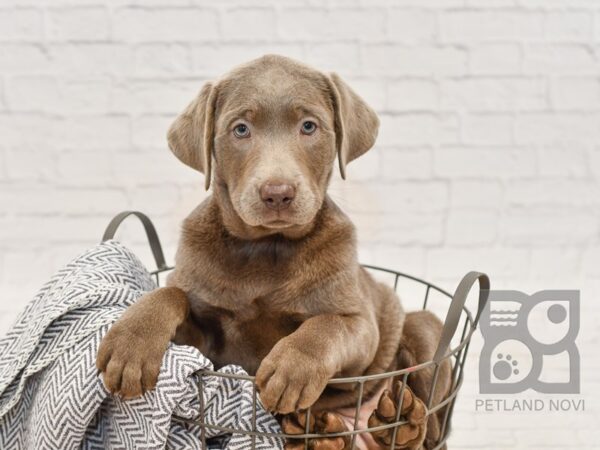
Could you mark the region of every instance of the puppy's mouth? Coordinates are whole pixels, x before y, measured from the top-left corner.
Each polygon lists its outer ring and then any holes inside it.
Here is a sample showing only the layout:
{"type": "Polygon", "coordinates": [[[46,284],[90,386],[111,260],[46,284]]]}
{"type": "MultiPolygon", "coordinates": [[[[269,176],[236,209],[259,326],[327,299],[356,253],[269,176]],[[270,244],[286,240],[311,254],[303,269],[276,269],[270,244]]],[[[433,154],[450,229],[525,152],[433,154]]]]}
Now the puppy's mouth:
{"type": "Polygon", "coordinates": [[[312,220],[312,218],[308,220],[303,217],[298,217],[298,215],[291,211],[282,211],[278,212],[272,211],[263,213],[261,220],[261,226],[272,229],[280,229],[305,225],[312,220]]]}
{"type": "Polygon", "coordinates": [[[291,209],[280,211],[275,211],[264,208],[258,208],[259,211],[254,210],[249,215],[247,211],[242,211],[241,218],[247,225],[266,228],[272,230],[281,230],[304,226],[311,222],[314,218],[313,214],[308,215],[298,214],[298,212],[291,209]]]}
{"type": "Polygon", "coordinates": [[[299,225],[303,225],[297,216],[296,211],[285,209],[287,210],[275,211],[266,209],[262,211],[260,222],[262,227],[273,229],[281,229],[299,225]]]}
{"type": "Polygon", "coordinates": [[[263,224],[264,227],[274,229],[281,229],[290,227],[295,225],[297,224],[287,221],[278,219],[276,220],[268,221],[263,224]]]}

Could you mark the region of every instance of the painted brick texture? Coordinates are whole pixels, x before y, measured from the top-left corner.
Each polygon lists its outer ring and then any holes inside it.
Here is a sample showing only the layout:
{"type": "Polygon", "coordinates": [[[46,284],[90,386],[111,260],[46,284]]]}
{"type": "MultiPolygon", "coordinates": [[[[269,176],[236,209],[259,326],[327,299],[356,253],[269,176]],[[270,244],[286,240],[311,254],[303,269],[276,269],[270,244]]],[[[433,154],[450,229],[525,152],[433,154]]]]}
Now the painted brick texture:
{"type": "MultiPolygon", "coordinates": [[[[376,148],[348,167],[348,181],[342,182],[337,174],[330,192],[357,224],[362,260],[425,277],[451,290],[468,269],[488,271],[495,287],[534,291],[549,288],[582,288],[583,311],[580,335],[586,414],[550,418],[543,415],[475,414],[477,344],[473,345],[463,392],[457,408],[451,448],[495,449],[590,448],[600,445],[598,431],[600,391],[600,332],[598,327],[600,279],[600,2],[595,0],[269,0],[143,0],[1,0],[0,5],[0,335],[51,272],[98,239],[111,216],[124,209],[143,210],[155,220],[169,259],[174,257],[180,221],[204,197],[202,177],[178,162],[168,151],[165,135],[168,126],[205,82],[237,64],[268,52],[299,58],[324,70],[338,72],[379,112],[382,126],[376,148]]],[[[121,237],[151,263],[140,225],[127,223],[121,237]]]]}

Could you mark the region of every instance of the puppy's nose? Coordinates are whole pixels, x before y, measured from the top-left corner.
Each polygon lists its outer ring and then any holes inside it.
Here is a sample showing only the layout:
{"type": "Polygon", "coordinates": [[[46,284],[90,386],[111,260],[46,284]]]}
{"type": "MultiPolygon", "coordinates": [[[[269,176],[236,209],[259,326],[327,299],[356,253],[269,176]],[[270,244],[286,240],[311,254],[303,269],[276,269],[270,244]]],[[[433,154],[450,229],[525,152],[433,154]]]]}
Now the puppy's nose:
{"type": "Polygon", "coordinates": [[[285,183],[268,183],[261,185],[260,192],[261,198],[265,205],[271,209],[278,210],[282,210],[288,208],[292,202],[295,196],[295,189],[292,185],[285,183]]]}

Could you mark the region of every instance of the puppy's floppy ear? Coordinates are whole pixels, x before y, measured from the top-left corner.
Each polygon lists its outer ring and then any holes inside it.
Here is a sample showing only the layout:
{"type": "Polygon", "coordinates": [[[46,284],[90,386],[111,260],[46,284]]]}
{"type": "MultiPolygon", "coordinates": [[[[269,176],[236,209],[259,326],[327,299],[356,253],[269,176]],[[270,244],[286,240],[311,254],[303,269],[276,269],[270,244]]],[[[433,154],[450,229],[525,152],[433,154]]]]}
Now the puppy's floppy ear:
{"type": "Polygon", "coordinates": [[[335,73],[331,73],[327,79],[331,93],[334,108],[336,140],[340,172],[343,179],[346,179],[346,164],[365,153],[374,145],[378,132],[379,120],[375,112],[335,73]]]}
{"type": "Polygon", "coordinates": [[[217,87],[212,83],[208,82],[202,88],[198,95],[176,119],[169,129],[168,134],[168,141],[169,147],[179,160],[185,164],[205,174],[205,187],[208,191],[211,180],[211,169],[215,127],[214,123],[217,94],[217,87]]]}

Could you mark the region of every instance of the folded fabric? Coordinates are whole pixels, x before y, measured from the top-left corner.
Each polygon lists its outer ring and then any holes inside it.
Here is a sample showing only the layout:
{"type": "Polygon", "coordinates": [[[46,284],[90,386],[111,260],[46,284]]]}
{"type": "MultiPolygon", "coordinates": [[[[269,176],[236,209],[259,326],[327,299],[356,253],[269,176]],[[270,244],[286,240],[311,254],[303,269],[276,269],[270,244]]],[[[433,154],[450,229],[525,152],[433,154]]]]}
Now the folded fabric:
{"type": "MultiPolygon", "coordinates": [[[[152,277],[133,253],[112,239],[88,250],[57,273],[41,290],[27,306],[6,336],[0,340],[0,449],[163,449],[201,449],[200,426],[174,420],[174,416],[192,420],[199,419],[200,406],[199,395],[203,395],[206,423],[252,431],[252,386],[250,382],[220,377],[204,376],[203,391],[199,392],[197,370],[212,369],[212,364],[196,348],[171,344],[164,357],[156,388],[139,398],[125,401],[107,392],[95,367],[95,358],[100,341],[112,323],[142,294],[155,288],[152,277]]],[[[276,419],[264,410],[259,401],[256,418],[256,430],[267,432],[280,432],[276,419]]],[[[252,449],[251,437],[235,433],[224,442],[223,448],[233,450],[252,449]]],[[[283,440],[276,438],[256,437],[255,449],[283,449],[283,440]]],[[[246,374],[239,366],[229,366],[220,370],[227,373],[246,374]]],[[[207,430],[207,436],[214,436],[219,432],[207,430]]]]}

